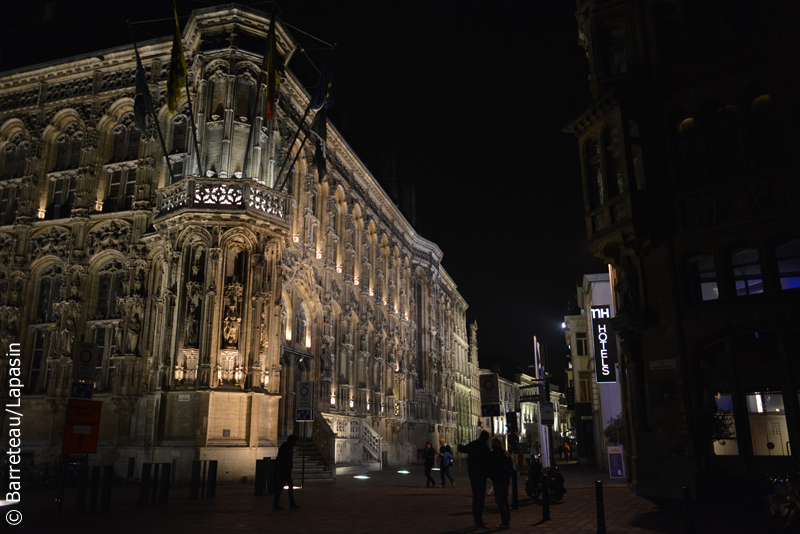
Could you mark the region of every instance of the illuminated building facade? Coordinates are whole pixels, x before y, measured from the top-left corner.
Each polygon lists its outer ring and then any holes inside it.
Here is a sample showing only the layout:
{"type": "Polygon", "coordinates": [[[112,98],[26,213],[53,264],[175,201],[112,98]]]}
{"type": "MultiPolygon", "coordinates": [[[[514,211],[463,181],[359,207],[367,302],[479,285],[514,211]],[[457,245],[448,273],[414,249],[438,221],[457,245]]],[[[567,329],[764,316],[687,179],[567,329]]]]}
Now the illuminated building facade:
{"type": "MultiPolygon", "coordinates": [[[[475,436],[478,425],[477,341],[470,345],[465,302],[441,264],[442,253],[435,244],[420,237],[332,125],[328,125],[326,172],[320,179],[313,144],[290,143],[309,102],[309,93],[288,67],[299,45],[280,22],[276,27],[278,53],[285,64],[274,122],[264,120],[265,96],[261,67],[270,17],[242,6],[229,5],[194,11],[183,32],[197,132],[197,152],[184,90],[175,116],[167,111],[165,97],[172,36],[138,45],[166,145],[165,155],[152,124],[147,141],[134,125],[135,60],[132,45],[0,74],[0,322],[3,344],[20,343],[25,391],[24,446],[45,458],[60,451],[65,407],[70,392],[74,341],[94,342],[101,353],[96,368],[94,399],[103,403],[97,464],[115,464],[122,475],[133,461],[173,462],[179,478],[188,478],[192,459],[220,460],[220,476],[235,479],[252,474],[256,459],[274,455],[279,441],[300,428],[293,418],[296,382],[313,381],[316,387],[315,421],[306,428],[332,471],[342,472],[408,462],[427,439],[468,440],[475,436]],[[297,163],[281,188],[280,163],[297,155],[297,163]]],[[[5,360],[0,365],[3,385],[9,372],[5,360]]]]}
{"type": "Polygon", "coordinates": [[[593,105],[566,128],[578,138],[583,175],[586,228],[592,252],[609,264],[615,317],[611,320],[619,339],[628,486],[642,495],[677,497],[686,485],[702,497],[740,488],[735,482],[787,467],[791,443],[800,443],[800,362],[796,346],[800,267],[800,235],[798,173],[796,120],[798,76],[795,31],[800,14],[793,2],[758,0],[636,1],[578,0],[579,41],[586,50],[593,105]]]}

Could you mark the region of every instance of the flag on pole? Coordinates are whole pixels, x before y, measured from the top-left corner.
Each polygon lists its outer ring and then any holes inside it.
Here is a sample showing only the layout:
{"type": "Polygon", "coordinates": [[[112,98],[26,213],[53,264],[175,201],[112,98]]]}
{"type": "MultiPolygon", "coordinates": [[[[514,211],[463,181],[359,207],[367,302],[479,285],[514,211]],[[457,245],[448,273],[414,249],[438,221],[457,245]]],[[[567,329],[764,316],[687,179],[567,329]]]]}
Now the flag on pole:
{"type": "Polygon", "coordinates": [[[332,72],[333,66],[333,54],[332,52],[323,70],[309,105],[310,109],[317,111],[324,107],[330,109],[334,103],[332,88],[333,76],[332,72]]]}
{"type": "Polygon", "coordinates": [[[174,8],[175,22],[175,30],[171,55],[171,59],[167,87],[167,106],[170,113],[175,114],[177,111],[177,101],[180,95],[181,87],[186,84],[187,74],[187,69],[182,42],[181,34],[176,10],[174,8]]]}
{"type": "Polygon", "coordinates": [[[135,77],[136,81],[134,103],[134,121],[135,125],[140,131],[145,139],[149,141],[149,135],[147,130],[148,122],[148,116],[155,116],[155,111],[146,81],[144,68],[135,43],[134,46],[137,68],[135,77]]]}
{"type": "Polygon", "coordinates": [[[314,120],[311,131],[316,137],[314,160],[318,170],[318,179],[322,180],[326,173],[327,138],[327,113],[323,105],[318,112],[314,120]]]}
{"type": "Polygon", "coordinates": [[[266,94],[267,98],[266,120],[274,120],[277,91],[278,86],[280,82],[280,76],[277,70],[277,57],[275,29],[276,23],[275,10],[273,9],[268,36],[268,51],[265,58],[267,75],[267,90],[266,94]]]}

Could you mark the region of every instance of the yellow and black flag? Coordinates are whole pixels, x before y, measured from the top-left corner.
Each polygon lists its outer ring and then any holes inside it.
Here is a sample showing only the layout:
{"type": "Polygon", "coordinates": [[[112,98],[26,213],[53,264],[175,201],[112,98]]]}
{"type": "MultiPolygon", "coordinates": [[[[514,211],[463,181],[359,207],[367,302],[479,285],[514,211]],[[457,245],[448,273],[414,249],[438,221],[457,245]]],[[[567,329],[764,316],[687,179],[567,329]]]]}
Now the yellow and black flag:
{"type": "Polygon", "coordinates": [[[174,10],[175,18],[175,30],[172,49],[170,67],[167,86],[167,102],[168,110],[174,115],[177,111],[177,101],[180,94],[181,87],[186,84],[187,76],[187,69],[184,54],[180,29],[176,10],[174,10]]]}

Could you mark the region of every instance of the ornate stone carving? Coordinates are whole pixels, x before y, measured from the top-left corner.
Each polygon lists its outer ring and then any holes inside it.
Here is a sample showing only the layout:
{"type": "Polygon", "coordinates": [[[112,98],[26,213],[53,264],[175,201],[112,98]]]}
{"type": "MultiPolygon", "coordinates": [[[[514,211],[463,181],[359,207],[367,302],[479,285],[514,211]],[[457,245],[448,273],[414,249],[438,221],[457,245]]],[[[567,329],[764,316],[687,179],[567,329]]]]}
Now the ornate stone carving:
{"type": "Polygon", "coordinates": [[[72,245],[72,234],[68,231],[59,227],[51,227],[35,237],[31,241],[31,252],[32,260],[35,260],[45,255],[54,255],[62,259],[67,259],[72,245]]]}
{"type": "Polygon", "coordinates": [[[89,254],[93,255],[103,250],[115,250],[123,253],[127,252],[131,237],[131,228],[129,224],[113,220],[95,229],[89,234],[88,241],[89,254]]]}

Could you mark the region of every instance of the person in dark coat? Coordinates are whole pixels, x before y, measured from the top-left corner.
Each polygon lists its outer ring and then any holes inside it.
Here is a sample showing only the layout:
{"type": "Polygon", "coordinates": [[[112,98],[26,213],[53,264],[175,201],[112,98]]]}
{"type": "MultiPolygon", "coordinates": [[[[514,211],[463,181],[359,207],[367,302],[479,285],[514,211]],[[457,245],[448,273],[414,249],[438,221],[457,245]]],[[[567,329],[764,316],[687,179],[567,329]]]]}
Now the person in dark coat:
{"type": "Polygon", "coordinates": [[[279,505],[280,496],[284,486],[288,486],[288,498],[291,509],[298,509],[301,507],[295,504],[293,493],[293,481],[292,477],[293,461],[293,448],[298,440],[297,435],[291,434],[287,439],[280,447],[275,463],[275,494],[273,504],[274,510],[283,510],[283,507],[279,505]]]}
{"type": "Polygon", "coordinates": [[[452,465],[453,465],[454,461],[451,447],[447,445],[445,439],[440,437],[439,444],[440,442],[439,455],[437,455],[441,458],[440,465],[441,487],[445,487],[446,477],[450,480],[451,486],[455,486],[455,481],[449,470],[452,465]]]}
{"type": "Polygon", "coordinates": [[[485,429],[480,434],[478,439],[467,444],[458,444],[458,451],[464,453],[468,453],[468,471],[472,492],[472,501],[473,517],[475,526],[481,528],[489,528],[489,525],[482,519],[486,490],[486,481],[489,474],[490,462],[490,451],[488,442],[489,434],[485,429]]]}
{"type": "Polygon", "coordinates": [[[492,449],[490,459],[490,477],[493,483],[495,501],[498,507],[501,518],[501,523],[496,527],[499,529],[506,529],[510,528],[510,509],[508,499],[508,493],[510,482],[514,469],[513,461],[509,455],[504,449],[500,438],[496,437],[492,439],[492,449]]]}
{"type": "Polygon", "coordinates": [[[431,473],[437,455],[436,450],[432,446],[431,441],[427,441],[425,445],[425,449],[423,450],[422,457],[426,478],[426,488],[432,488],[436,486],[436,481],[432,478],[431,473]]]}

